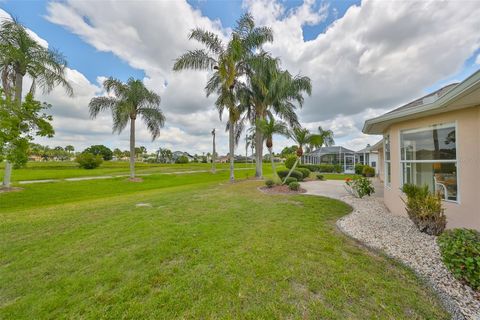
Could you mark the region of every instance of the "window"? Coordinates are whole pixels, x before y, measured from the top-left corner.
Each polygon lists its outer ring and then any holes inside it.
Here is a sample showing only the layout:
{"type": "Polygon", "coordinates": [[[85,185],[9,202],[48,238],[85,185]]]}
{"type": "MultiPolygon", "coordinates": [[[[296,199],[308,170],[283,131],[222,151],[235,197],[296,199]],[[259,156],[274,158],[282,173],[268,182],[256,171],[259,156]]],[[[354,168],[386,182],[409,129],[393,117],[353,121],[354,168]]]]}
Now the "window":
{"type": "Polygon", "coordinates": [[[390,148],[390,137],[391,136],[387,135],[384,138],[384,152],[385,172],[385,185],[390,187],[391,183],[391,167],[390,148]]]}
{"type": "Polygon", "coordinates": [[[372,161],[371,163],[371,167],[376,168],[376,161],[372,161]]]}
{"type": "Polygon", "coordinates": [[[400,149],[401,155],[402,177],[403,183],[408,183],[422,186],[427,185],[432,192],[437,192],[441,194],[444,200],[454,201],[458,201],[457,172],[456,141],[456,131],[455,124],[450,123],[448,124],[440,124],[424,128],[401,131],[401,144],[400,149]]]}

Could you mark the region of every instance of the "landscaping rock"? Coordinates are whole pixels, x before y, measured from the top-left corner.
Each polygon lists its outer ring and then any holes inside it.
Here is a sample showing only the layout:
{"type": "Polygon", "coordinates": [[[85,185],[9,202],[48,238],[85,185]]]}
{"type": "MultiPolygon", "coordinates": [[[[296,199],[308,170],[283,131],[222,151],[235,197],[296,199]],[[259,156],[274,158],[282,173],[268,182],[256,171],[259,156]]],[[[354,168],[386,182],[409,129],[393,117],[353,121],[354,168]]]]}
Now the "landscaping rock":
{"type": "Polygon", "coordinates": [[[440,252],[435,237],[419,232],[413,223],[406,217],[391,214],[380,199],[372,197],[360,199],[347,195],[339,198],[353,207],[353,212],[337,221],[338,228],[346,234],[373,249],[382,251],[391,257],[398,260],[409,267],[429,284],[437,293],[447,309],[451,314],[453,319],[480,319],[480,301],[478,293],[454,278],[442,262],[440,252]]]}

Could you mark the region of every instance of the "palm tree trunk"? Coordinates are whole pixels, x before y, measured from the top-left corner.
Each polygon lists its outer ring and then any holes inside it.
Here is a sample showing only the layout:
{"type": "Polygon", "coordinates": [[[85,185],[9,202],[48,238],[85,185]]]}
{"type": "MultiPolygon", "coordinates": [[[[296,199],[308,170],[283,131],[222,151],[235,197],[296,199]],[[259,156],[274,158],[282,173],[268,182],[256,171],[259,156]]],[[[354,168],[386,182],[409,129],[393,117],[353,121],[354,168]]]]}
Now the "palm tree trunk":
{"type": "Polygon", "coordinates": [[[229,128],[229,148],[230,168],[230,182],[234,182],[235,178],[234,175],[234,156],[235,138],[234,125],[233,121],[230,121],[229,128]]]}
{"type": "Polygon", "coordinates": [[[263,136],[259,128],[257,127],[256,126],[255,133],[255,144],[256,154],[255,158],[256,164],[256,168],[255,177],[262,180],[263,176],[263,136]]]}
{"type": "Polygon", "coordinates": [[[15,100],[17,103],[21,103],[22,97],[23,78],[23,75],[18,71],[16,71],[15,80],[15,100]]]}
{"type": "Polygon", "coordinates": [[[3,182],[2,183],[3,187],[8,188],[10,187],[11,179],[12,166],[10,162],[8,161],[7,160],[5,167],[3,182]]]}
{"type": "MultiPolygon", "coordinates": [[[[22,96],[23,76],[18,70],[16,70],[15,77],[15,103],[21,103],[22,96]]],[[[3,181],[2,184],[4,187],[8,188],[10,187],[11,179],[12,168],[12,164],[7,160],[6,162],[3,181]]]]}
{"type": "Polygon", "coordinates": [[[131,117],[130,134],[130,177],[131,179],[135,178],[135,118],[131,117]]]}
{"type": "Polygon", "coordinates": [[[215,136],[215,129],[214,129],[212,134],[213,136],[213,151],[211,159],[212,163],[212,173],[216,173],[215,162],[216,147],[215,136]]]}
{"type": "Polygon", "coordinates": [[[277,177],[276,169],[275,164],[273,158],[272,148],[268,148],[269,150],[271,163],[272,169],[273,174],[274,178],[277,177]]]}
{"type": "Polygon", "coordinates": [[[282,184],[285,184],[286,180],[290,177],[291,174],[295,169],[299,161],[300,157],[297,157],[296,161],[290,170],[288,174],[285,178],[282,184]]]}

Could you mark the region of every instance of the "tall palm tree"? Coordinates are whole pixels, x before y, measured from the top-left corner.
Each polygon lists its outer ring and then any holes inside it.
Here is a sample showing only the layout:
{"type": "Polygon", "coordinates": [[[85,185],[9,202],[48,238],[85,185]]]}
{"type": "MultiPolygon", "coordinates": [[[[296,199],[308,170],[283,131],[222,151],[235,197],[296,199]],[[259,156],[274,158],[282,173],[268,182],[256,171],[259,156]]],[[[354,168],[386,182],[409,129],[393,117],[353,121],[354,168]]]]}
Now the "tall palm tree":
{"type": "Polygon", "coordinates": [[[272,58],[269,54],[262,52],[250,58],[247,79],[248,84],[239,91],[239,95],[240,103],[251,123],[255,126],[256,148],[256,177],[261,178],[263,174],[262,166],[263,154],[263,136],[256,124],[258,120],[262,120],[275,115],[289,123],[293,127],[299,126],[298,118],[296,114],[297,105],[301,107],[304,101],[303,93],[311,94],[311,82],[308,77],[298,76],[292,76],[288,71],[280,69],[278,59],[272,58]]]}
{"type": "Polygon", "coordinates": [[[65,71],[67,63],[63,55],[56,50],[43,47],[28,34],[24,26],[14,19],[12,20],[7,19],[2,22],[0,26],[0,70],[2,81],[2,85],[7,96],[12,97],[14,92],[15,101],[21,101],[22,97],[23,80],[25,75],[29,75],[32,80],[32,84],[29,92],[33,94],[38,85],[45,93],[49,93],[54,88],[59,85],[63,86],[68,95],[73,95],[73,90],[65,77],[65,71]]]}
{"type": "Polygon", "coordinates": [[[173,70],[178,71],[186,69],[203,70],[214,71],[209,79],[205,88],[207,97],[214,93],[218,94],[215,105],[221,117],[224,110],[228,111],[228,117],[227,128],[229,135],[230,175],[230,181],[234,181],[235,126],[241,116],[237,103],[236,91],[240,85],[239,78],[246,73],[248,66],[246,62],[249,56],[253,55],[256,50],[261,47],[264,43],[273,40],[271,29],[264,27],[259,28],[255,26],[252,16],[248,12],[238,20],[229,42],[225,45],[221,39],[214,33],[198,28],[191,31],[189,39],[195,40],[201,43],[205,48],[203,49],[189,51],[176,60],[173,70]]]}
{"type": "MultiPolygon", "coordinates": [[[[68,95],[73,95],[73,90],[65,77],[65,70],[67,63],[62,54],[55,50],[46,48],[37,43],[27,32],[24,26],[14,19],[13,20],[7,19],[0,24],[0,74],[3,90],[7,98],[13,100],[20,105],[22,100],[23,80],[27,74],[32,80],[32,84],[30,88],[30,93],[34,95],[36,86],[42,87],[44,93],[48,93],[55,87],[59,85],[63,86],[68,95]]],[[[3,186],[9,187],[12,167],[8,160],[6,163],[3,182],[3,186]]]]}
{"type": "Polygon", "coordinates": [[[270,120],[264,119],[258,120],[256,126],[266,142],[266,146],[269,152],[270,156],[271,164],[274,177],[278,177],[277,176],[275,165],[273,158],[273,135],[277,134],[286,136],[288,135],[288,131],[286,123],[281,121],[277,121],[273,118],[268,119],[270,120]]]}
{"type": "Polygon", "coordinates": [[[319,161],[321,162],[321,150],[323,146],[329,147],[335,144],[334,138],[334,134],[332,130],[328,129],[324,130],[320,125],[318,128],[318,131],[321,138],[321,143],[319,147],[320,149],[319,161]]]}
{"type": "Polygon", "coordinates": [[[288,135],[297,145],[297,150],[296,152],[297,158],[294,164],[285,178],[283,184],[289,178],[291,174],[295,169],[299,161],[303,155],[303,147],[310,145],[317,146],[322,143],[322,137],[318,134],[312,134],[307,128],[296,127],[289,131],[288,135]]]}
{"type": "Polygon", "coordinates": [[[90,114],[91,118],[96,118],[101,111],[107,110],[111,110],[113,121],[113,132],[121,133],[130,121],[130,178],[135,179],[135,122],[138,116],[141,116],[148,129],[151,134],[153,141],[160,136],[160,130],[164,125],[165,121],[165,117],[159,106],[160,104],[160,96],[154,92],[146,88],[141,80],[131,78],[125,83],[111,77],[103,82],[103,86],[107,93],[112,95],[92,98],[89,104],[90,114]]]}

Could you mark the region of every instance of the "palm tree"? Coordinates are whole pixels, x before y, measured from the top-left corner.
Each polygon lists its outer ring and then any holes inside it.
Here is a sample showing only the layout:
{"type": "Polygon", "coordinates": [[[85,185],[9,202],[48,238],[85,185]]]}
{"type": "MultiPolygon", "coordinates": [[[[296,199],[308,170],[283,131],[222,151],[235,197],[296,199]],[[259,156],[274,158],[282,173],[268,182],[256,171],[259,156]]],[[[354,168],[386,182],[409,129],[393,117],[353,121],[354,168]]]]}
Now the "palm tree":
{"type": "MultiPolygon", "coordinates": [[[[41,87],[45,93],[49,93],[55,86],[62,85],[69,95],[73,95],[73,90],[65,77],[66,61],[62,54],[54,50],[43,47],[38,43],[29,35],[24,27],[16,19],[12,20],[4,20],[0,26],[0,74],[3,90],[7,99],[14,99],[19,105],[22,100],[23,78],[28,74],[33,81],[29,92],[33,95],[37,86],[41,87]]],[[[12,167],[8,160],[6,163],[3,182],[3,186],[9,187],[12,167]]]]}
{"type": "Polygon", "coordinates": [[[335,144],[333,131],[328,129],[324,130],[320,125],[318,128],[318,131],[321,138],[321,143],[319,147],[320,149],[320,156],[319,154],[320,159],[319,159],[321,162],[321,150],[323,146],[329,147],[335,144]]]}
{"type": "Polygon", "coordinates": [[[286,123],[280,121],[276,121],[273,117],[268,120],[264,119],[258,120],[256,126],[266,142],[266,146],[269,151],[272,168],[272,171],[275,178],[277,175],[273,158],[273,154],[272,150],[273,146],[273,135],[277,134],[287,136],[288,132],[286,123]]]}
{"type": "Polygon", "coordinates": [[[153,141],[160,136],[160,129],[164,126],[165,120],[165,116],[159,107],[160,103],[160,96],[154,92],[146,88],[141,80],[131,78],[125,83],[111,77],[103,82],[103,86],[108,94],[113,93],[113,96],[105,96],[92,98],[89,104],[90,114],[91,118],[96,118],[100,112],[108,109],[112,111],[113,125],[113,132],[121,133],[130,121],[130,178],[135,179],[135,122],[138,116],[141,116],[151,134],[153,141]]]}
{"type": "Polygon", "coordinates": [[[303,155],[303,147],[308,145],[315,146],[321,145],[322,139],[319,134],[311,134],[307,128],[296,127],[290,130],[288,134],[291,139],[297,144],[297,152],[296,150],[297,159],[287,175],[284,180],[283,183],[289,178],[291,174],[295,169],[299,161],[303,155]]]}
{"type": "Polygon", "coordinates": [[[263,52],[251,58],[249,61],[250,68],[247,74],[248,85],[243,88],[239,91],[239,97],[241,105],[250,121],[255,127],[256,161],[256,177],[261,178],[263,174],[262,170],[263,150],[263,136],[256,124],[258,120],[262,120],[275,115],[289,123],[291,127],[295,127],[299,126],[298,118],[296,114],[297,104],[300,108],[304,103],[303,93],[311,94],[311,80],[307,77],[297,76],[293,76],[287,71],[280,69],[278,60],[263,52]]]}
{"type": "Polygon", "coordinates": [[[235,126],[241,116],[237,103],[236,91],[241,85],[239,82],[239,78],[246,73],[248,66],[246,62],[249,56],[253,55],[256,50],[261,47],[264,43],[272,40],[272,33],[270,29],[265,27],[257,28],[254,23],[253,18],[248,12],[238,20],[229,42],[225,45],[219,37],[213,33],[199,28],[193,30],[190,34],[189,38],[199,42],[206,48],[202,49],[189,51],[176,60],[173,70],[178,71],[186,69],[203,70],[213,71],[212,75],[209,79],[205,88],[207,97],[214,93],[218,94],[215,105],[221,117],[224,110],[228,111],[228,117],[227,128],[229,135],[230,175],[230,181],[234,181],[235,126]]]}
{"type": "Polygon", "coordinates": [[[49,49],[42,46],[29,35],[24,27],[16,19],[11,20],[4,20],[0,26],[0,68],[2,80],[2,85],[7,96],[12,97],[13,92],[16,101],[20,102],[22,98],[23,77],[28,74],[32,79],[32,84],[29,92],[34,94],[36,86],[40,86],[45,93],[49,93],[54,88],[59,85],[63,86],[66,91],[69,95],[73,95],[73,90],[65,77],[65,71],[67,63],[63,55],[54,49],[49,49]]]}

